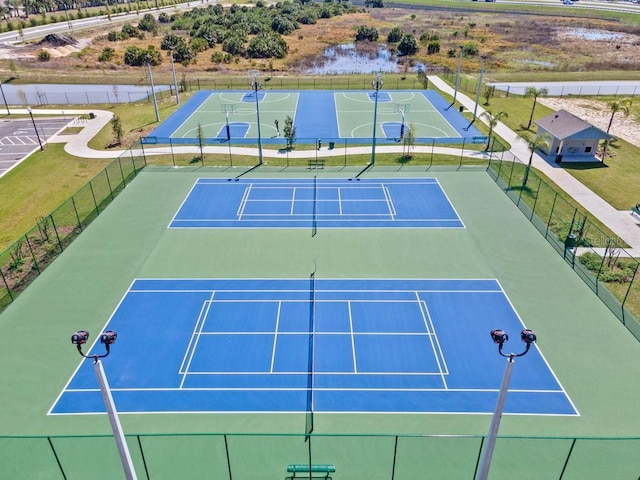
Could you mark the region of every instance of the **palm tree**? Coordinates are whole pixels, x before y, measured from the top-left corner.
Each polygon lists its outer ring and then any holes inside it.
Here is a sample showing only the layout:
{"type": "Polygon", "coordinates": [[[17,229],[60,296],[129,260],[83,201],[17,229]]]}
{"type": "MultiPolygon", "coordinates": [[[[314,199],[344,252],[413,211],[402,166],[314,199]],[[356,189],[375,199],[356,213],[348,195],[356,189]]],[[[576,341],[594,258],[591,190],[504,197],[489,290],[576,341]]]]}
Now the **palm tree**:
{"type": "Polygon", "coordinates": [[[534,153],[539,149],[548,149],[551,141],[551,137],[546,133],[533,138],[526,133],[522,134],[520,138],[527,143],[528,148],[530,152],[530,155],[523,179],[522,187],[526,187],[528,180],[530,170],[534,153]]]}
{"type": "Polygon", "coordinates": [[[525,98],[532,97],[534,98],[534,100],[529,120],[528,124],[526,128],[528,130],[531,126],[536,105],[538,97],[545,97],[548,93],[548,89],[544,87],[537,89],[534,87],[527,87],[524,96],[525,98]]]}
{"type": "Polygon", "coordinates": [[[489,130],[487,144],[485,151],[490,149],[491,139],[494,127],[504,118],[508,118],[508,113],[504,111],[500,111],[493,115],[491,111],[487,110],[480,115],[485,118],[489,127],[489,130]]]}
{"type": "Polygon", "coordinates": [[[616,113],[620,112],[624,114],[624,116],[629,116],[632,103],[632,100],[629,98],[624,98],[622,99],[613,101],[608,104],[611,110],[611,115],[609,123],[606,132],[609,133],[611,127],[616,113]]]}
{"type": "MultiPolygon", "coordinates": [[[[624,98],[622,99],[613,101],[608,104],[611,111],[611,115],[606,132],[609,133],[611,127],[616,113],[621,112],[625,116],[629,116],[632,103],[632,100],[629,98],[624,98]]],[[[606,138],[604,144],[602,151],[602,162],[604,165],[605,161],[608,147],[610,143],[610,139],[606,138]]]]}

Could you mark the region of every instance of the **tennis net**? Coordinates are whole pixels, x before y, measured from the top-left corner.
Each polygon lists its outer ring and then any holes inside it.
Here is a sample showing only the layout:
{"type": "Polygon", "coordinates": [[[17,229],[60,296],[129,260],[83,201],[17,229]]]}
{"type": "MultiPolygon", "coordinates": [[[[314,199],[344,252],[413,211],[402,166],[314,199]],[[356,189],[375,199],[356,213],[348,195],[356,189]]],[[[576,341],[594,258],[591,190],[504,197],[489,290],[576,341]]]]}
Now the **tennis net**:
{"type": "Polygon", "coordinates": [[[317,263],[314,258],[314,265],[313,270],[310,276],[310,286],[309,290],[310,294],[309,309],[309,326],[308,363],[307,405],[306,412],[305,438],[308,439],[309,435],[313,432],[314,422],[313,416],[314,408],[313,400],[314,380],[314,364],[315,342],[315,327],[316,305],[316,273],[317,263]]]}
{"type": "Polygon", "coordinates": [[[312,219],[312,237],[317,234],[317,198],[318,194],[317,181],[317,175],[314,175],[313,180],[313,196],[312,219]]]}

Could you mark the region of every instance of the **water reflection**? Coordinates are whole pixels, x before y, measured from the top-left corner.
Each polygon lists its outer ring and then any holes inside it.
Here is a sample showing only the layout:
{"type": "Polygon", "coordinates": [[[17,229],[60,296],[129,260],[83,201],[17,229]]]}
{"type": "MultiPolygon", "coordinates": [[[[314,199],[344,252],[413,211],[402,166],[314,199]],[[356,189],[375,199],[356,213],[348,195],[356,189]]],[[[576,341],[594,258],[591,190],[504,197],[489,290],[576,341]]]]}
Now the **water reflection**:
{"type": "Polygon", "coordinates": [[[366,42],[342,44],[329,47],[321,54],[312,59],[308,59],[301,67],[302,71],[307,74],[340,74],[380,72],[391,73],[400,71],[398,59],[388,48],[385,44],[366,42]]]}

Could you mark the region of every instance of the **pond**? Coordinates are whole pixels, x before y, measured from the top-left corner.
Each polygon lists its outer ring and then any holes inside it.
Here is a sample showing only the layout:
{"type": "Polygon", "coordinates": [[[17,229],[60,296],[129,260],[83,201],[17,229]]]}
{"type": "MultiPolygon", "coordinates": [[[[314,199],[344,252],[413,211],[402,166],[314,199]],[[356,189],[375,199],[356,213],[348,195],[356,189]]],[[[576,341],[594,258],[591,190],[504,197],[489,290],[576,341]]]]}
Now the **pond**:
{"type": "Polygon", "coordinates": [[[388,73],[398,72],[403,68],[402,57],[398,57],[384,44],[365,42],[356,42],[331,46],[325,49],[323,53],[302,62],[299,68],[305,74],[322,75],[381,72],[388,73]]]}

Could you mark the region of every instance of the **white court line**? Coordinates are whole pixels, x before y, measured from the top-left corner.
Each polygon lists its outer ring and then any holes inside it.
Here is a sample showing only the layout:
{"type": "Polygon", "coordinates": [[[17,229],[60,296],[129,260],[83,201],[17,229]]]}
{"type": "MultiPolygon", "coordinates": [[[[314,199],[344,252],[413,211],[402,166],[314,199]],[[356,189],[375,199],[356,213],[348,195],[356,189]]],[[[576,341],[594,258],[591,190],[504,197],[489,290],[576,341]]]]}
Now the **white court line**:
{"type": "MultiPolygon", "coordinates": [[[[215,292],[211,292],[210,298],[203,306],[204,315],[201,315],[198,320],[194,326],[194,331],[192,334],[191,341],[189,342],[189,346],[193,345],[188,361],[184,370],[182,370],[182,365],[179,373],[183,374],[180,384],[181,389],[189,374],[189,368],[194,357],[205,322],[212,303],[215,292]],[[194,335],[195,337],[195,341],[193,341],[194,335]],[[200,324],[198,329],[198,323],[200,324]]],[[[185,353],[186,356],[188,350],[185,353]]],[[[201,314],[203,313],[201,309],[201,314]]]]}
{"type": "Polygon", "coordinates": [[[282,302],[278,302],[278,307],[277,311],[276,318],[275,332],[270,333],[274,335],[274,338],[272,352],[272,356],[270,365],[270,369],[269,373],[274,373],[274,368],[276,349],[278,337],[279,323],[280,319],[282,302]]]}

